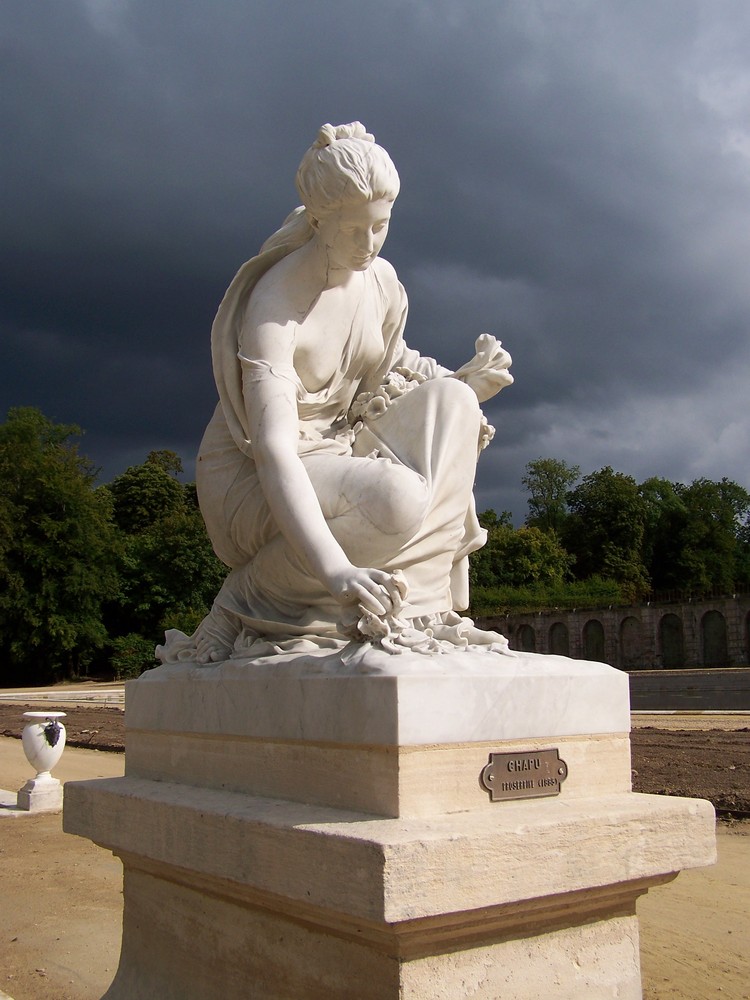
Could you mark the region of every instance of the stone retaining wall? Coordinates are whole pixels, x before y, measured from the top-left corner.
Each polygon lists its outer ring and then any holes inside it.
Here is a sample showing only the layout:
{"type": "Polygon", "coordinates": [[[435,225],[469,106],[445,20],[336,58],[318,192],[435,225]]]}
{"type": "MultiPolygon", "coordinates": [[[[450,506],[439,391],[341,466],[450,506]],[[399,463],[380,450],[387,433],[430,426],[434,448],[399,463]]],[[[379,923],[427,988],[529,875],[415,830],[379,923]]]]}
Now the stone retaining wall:
{"type": "Polygon", "coordinates": [[[750,664],[750,594],[708,600],[658,603],[600,609],[551,610],[526,614],[514,614],[477,618],[477,625],[501,632],[509,639],[511,648],[532,652],[558,654],[604,662],[624,670],[679,669],[697,667],[736,667],[750,664]]]}

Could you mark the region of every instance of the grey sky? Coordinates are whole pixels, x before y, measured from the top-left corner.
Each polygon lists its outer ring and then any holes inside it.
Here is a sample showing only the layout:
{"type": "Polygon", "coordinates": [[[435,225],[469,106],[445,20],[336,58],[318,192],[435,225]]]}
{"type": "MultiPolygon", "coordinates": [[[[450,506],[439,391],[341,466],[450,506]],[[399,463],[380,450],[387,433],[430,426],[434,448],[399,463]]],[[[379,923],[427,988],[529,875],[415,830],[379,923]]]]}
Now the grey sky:
{"type": "Polygon", "coordinates": [[[394,263],[410,297],[409,344],[453,367],[467,360],[479,332],[496,333],[513,354],[516,383],[485,408],[498,434],[479,465],[478,504],[526,513],[520,479],[526,462],[543,455],[564,459],[588,472],[608,464],[641,480],[654,474],[681,481],[728,476],[750,488],[750,337],[750,7],[742,0],[515,0],[382,0],[376,5],[284,0],[4,0],[0,5],[1,175],[0,407],[37,405],[50,417],[85,427],[84,448],[111,478],[154,448],[174,448],[190,465],[215,399],[209,356],[210,320],[232,275],[297,202],[293,181],[298,162],[322,122],[363,121],[392,155],[403,183],[384,255],[394,263]]]}

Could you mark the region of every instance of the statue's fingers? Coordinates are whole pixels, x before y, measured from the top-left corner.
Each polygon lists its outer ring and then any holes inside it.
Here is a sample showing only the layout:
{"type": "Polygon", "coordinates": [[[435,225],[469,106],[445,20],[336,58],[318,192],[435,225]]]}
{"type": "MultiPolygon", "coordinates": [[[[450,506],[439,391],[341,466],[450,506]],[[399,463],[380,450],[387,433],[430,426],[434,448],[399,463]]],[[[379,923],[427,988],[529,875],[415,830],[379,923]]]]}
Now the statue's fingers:
{"type": "Polygon", "coordinates": [[[371,592],[361,585],[358,589],[358,596],[360,605],[367,610],[376,615],[381,616],[386,615],[386,608],[383,602],[371,592]]]}
{"type": "Polygon", "coordinates": [[[373,580],[377,586],[376,592],[378,599],[383,600],[384,597],[388,603],[387,610],[392,610],[393,606],[400,602],[403,596],[400,588],[396,580],[393,575],[381,570],[374,569],[370,571],[373,580]]]}
{"type": "Polygon", "coordinates": [[[393,606],[399,603],[402,597],[400,589],[398,585],[391,575],[387,575],[385,580],[382,585],[387,593],[393,606]]]}

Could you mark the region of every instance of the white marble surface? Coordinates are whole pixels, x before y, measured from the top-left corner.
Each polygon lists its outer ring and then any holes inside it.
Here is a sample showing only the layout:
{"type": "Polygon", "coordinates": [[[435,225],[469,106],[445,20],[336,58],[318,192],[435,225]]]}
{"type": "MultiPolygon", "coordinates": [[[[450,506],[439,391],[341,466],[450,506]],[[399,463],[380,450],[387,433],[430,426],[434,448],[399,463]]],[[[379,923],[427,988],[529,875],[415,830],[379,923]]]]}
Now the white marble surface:
{"type": "Polygon", "coordinates": [[[17,793],[17,807],[34,813],[49,812],[61,812],[63,805],[63,787],[60,781],[47,774],[43,774],[27,781],[17,793]]]}
{"type": "Polygon", "coordinates": [[[628,675],[604,664],[561,657],[527,654],[512,656],[482,652],[446,653],[430,657],[409,653],[393,656],[369,646],[355,662],[343,663],[339,654],[317,655],[301,654],[262,659],[252,664],[225,663],[212,667],[185,664],[160,666],[126,685],[126,726],[133,729],[204,733],[339,743],[403,746],[626,732],[630,731],[628,675]]]}

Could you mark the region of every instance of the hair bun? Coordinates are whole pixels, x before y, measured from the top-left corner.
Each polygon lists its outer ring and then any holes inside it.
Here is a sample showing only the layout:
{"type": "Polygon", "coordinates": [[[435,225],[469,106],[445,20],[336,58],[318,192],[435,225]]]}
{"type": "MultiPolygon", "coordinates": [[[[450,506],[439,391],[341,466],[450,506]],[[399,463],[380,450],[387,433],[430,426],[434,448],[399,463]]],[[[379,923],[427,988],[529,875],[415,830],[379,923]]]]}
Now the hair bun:
{"type": "Polygon", "coordinates": [[[319,130],[312,148],[319,149],[326,147],[339,140],[352,138],[374,143],[374,136],[366,131],[365,126],[360,122],[356,121],[351,123],[334,126],[330,124],[323,125],[319,130]]]}

